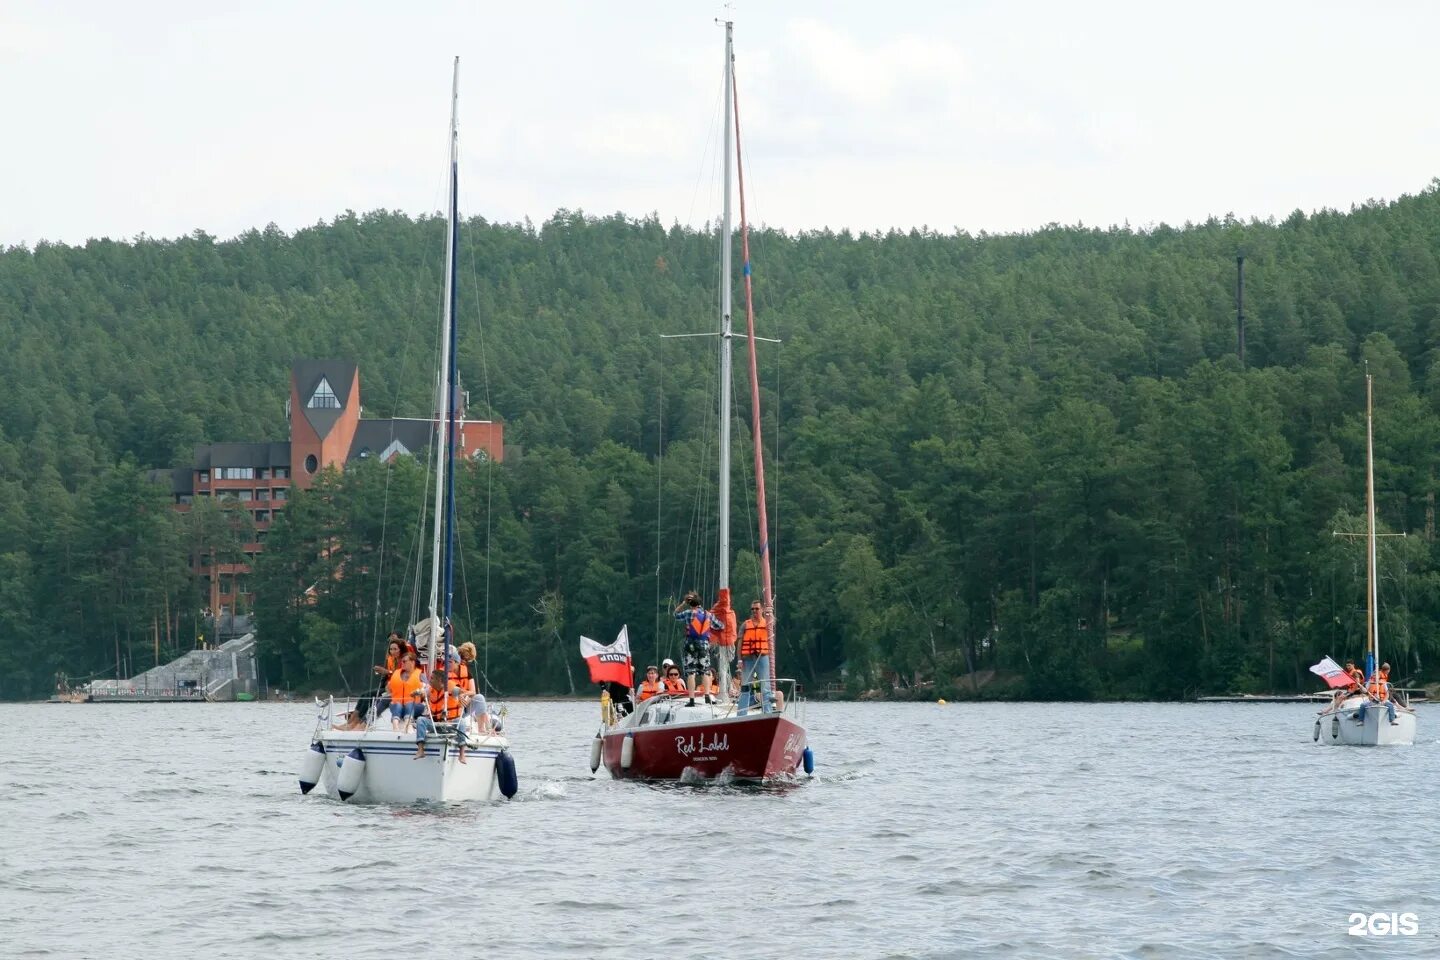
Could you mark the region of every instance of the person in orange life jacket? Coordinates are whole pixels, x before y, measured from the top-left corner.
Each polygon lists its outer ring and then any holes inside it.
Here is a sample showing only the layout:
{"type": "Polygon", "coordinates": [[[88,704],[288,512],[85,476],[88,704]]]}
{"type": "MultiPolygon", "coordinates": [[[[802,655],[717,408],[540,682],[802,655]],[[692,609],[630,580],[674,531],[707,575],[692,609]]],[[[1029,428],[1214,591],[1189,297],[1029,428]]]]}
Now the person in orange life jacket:
{"type": "Polygon", "coordinates": [[[1391,666],[1387,663],[1382,663],[1380,667],[1365,686],[1370,699],[1362,703],[1354,718],[1354,722],[1363,724],[1371,698],[1385,704],[1389,725],[1398,725],[1395,703],[1390,694],[1390,685],[1388,681],[1391,666]]]}
{"type": "MultiPolygon", "coordinates": [[[[425,743],[430,734],[436,732],[438,723],[456,723],[459,719],[467,696],[464,690],[451,681],[447,670],[437,667],[431,674],[426,701],[426,712],[416,720],[416,759],[425,758],[425,743]]],[[[460,737],[459,761],[465,764],[465,737],[460,737]]]]}
{"type": "Polygon", "coordinates": [[[752,601],[749,617],[740,628],[739,646],[741,685],[738,714],[742,716],[746,715],[754,699],[754,690],[757,684],[761,691],[762,711],[768,713],[774,709],[773,688],[769,672],[770,641],[769,636],[769,620],[759,601],[752,601]]]}
{"type": "Polygon", "coordinates": [[[694,705],[698,677],[706,703],[714,703],[709,691],[709,683],[712,676],[709,638],[711,632],[723,630],[723,626],[702,604],[697,594],[690,592],[674,612],[674,618],[685,625],[685,638],[682,657],[684,664],[690,707],[694,705]]]}
{"type": "Polygon", "coordinates": [[[658,695],[662,691],[663,686],[656,666],[650,664],[645,671],[645,677],[637,689],[637,697],[639,702],[644,702],[658,695]]]}
{"type": "Polygon", "coordinates": [[[478,688],[479,671],[476,662],[476,649],[473,643],[467,641],[459,646],[459,661],[450,669],[450,680],[461,687],[469,697],[463,708],[462,724],[468,726],[473,725],[479,734],[484,735],[491,732],[491,720],[486,699],[478,688]]]}
{"type": "Polygon", "coordinates": [[[416,668],[415,656],[407,651],[400,656],[400,668],[391,674],[387,682],[388,693],[392,723],[392,729],[403,732],[420,712],[421,702],[419,698],[423,684],[421,672],[416,668]]]}
{"type": "Polygon", "coordinates": [[[683,695],[688,692],[685,682],[681,679],[678,667],[671,664],[663,681],[662,693],[669,695],[683,695]]]}
{"type": "Polygon", "coordinates": [[[1352,682],[1352,687],[1357,688],[1363,684],[1364,678],[1363,672],[1356,666],[1353,660],[1346,662],[1345,668],[1345,672],[1352,682]]]}
{"type": "Polygon", "coordinates": [[[379,679],[379,689],[377,693],[378,703],[376,710],[377,716],[387,711],[391,702],[388,692],[388,681],[391,674],[399,668],[401,656],[405,653],[405,645],[397,632],[391,631],[387,645],[387,651],[384,664],[373,667],[373,671],[379,679]]]}

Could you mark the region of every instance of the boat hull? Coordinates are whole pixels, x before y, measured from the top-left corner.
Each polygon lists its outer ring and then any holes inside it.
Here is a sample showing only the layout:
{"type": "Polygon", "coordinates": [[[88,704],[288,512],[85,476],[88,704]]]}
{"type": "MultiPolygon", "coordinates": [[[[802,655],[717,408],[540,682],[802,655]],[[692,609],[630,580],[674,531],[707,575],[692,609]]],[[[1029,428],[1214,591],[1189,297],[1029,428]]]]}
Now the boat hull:
{"type": "Polygon", "coordinates": [[[416,743],[414,734],[388,731],[326,731],[319,737],[326,754],[320,783],[330,796],[339,798],[339,781],[342,764],[353,749],[360,748],[365,760],[364,773],[356,790],[347,802],[405,804],[425,801],[438,802],[484,800],[497,800],[502,798],[496,766],[500,754],[509,748],[505,738],[495,736],[472,738],[466,752],[466,763],[460,763],[457,745],[441,740],[431,741],[424,758],[415,759],[416,743]]]}
{"type": "Polygon", "coordinates": [[[1367,707],[1363,722],[1357,722],[1356,718],[1363,698],[1351,698],[1339,706],[1321,713],[1312,730],[1312,739],[1328,745],[1345,746],[1396,746],[1413,745],[1416,733],[1416,716],[1409,710],[1397,707],[1395,724],[1390,724],[1385,705],[1372,703],[1367,707]]]}
{"type": "Polygon", "coordinates": [[[801,765],[807,744],[806,727],[784,715],[756,713],[745,717],[731,716],[693,722],[641,727],[618,726],[603,733],[602,763],[614,778],[653,780],[711,779],[722,776],[748,780],[766,780],[793,776],[801,765]],[[634,737],[630,767],[621,764],[625,738],[634,737]]]}

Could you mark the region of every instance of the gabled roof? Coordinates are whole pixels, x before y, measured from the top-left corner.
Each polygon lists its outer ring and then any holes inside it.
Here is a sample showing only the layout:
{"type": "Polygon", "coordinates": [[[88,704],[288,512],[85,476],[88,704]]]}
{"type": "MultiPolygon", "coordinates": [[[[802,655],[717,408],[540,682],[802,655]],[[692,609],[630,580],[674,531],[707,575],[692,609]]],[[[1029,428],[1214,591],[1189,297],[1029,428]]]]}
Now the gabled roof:
{"type": "Polygon", "coordinates": [[[390,449],[398,442],[409,455],[421,456],[428,448],[434,433],[434,425],[430,421],[415,419],[361,419],[357,425],[355,436],[347,456],[347,462],[367,457],[384,457],[400,451],[390,449]]]}
{"type": "Polygon", "coordinates": [[[202,470],[223,467],[260,467],[290,466],[290,442],[276,442],[224,443],[200,445],[195,448],[194,470],[202,470]]]}
{"type": "Polygon", "coordinates": [[[336,360],[296,360],[292,366],[292,378],[295,386],[299,409],[291,413],[292,418],[298,413],[304,416],[319,438],[325,438],[342,413],[352,402],[351,389],[356,379],[357,364],[336,360]],[[340,408],[327,407],[314,409],[307,404],[322,380],[327,381],[340,404],[340,408]]]}

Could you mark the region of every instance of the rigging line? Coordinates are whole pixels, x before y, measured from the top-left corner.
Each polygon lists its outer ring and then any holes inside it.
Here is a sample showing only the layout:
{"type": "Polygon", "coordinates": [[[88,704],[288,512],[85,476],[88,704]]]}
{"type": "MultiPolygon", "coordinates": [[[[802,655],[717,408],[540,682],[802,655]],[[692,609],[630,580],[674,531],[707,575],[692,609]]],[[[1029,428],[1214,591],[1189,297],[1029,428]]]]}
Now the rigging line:
{"type": "MultiPolygon", "coordinates": [[[[483,599],[484,621],[483,651],[484,656],[482,673],[486,674],[488,684],[488,657],[490,632],[492,551],[494,455],[487,451],[485,462],[486,480],[484,591],[483,599]]],[[[480,288],[477,259],[475,254],[474,229],[467,220],[464,226],[471,239],[470,252],[472,280],[476,301],[475,325],[478,333],[482,386],[484,391],[486,415],[492,425],[492,441],[495,415],[491,397],[487,352],[485,342],[485,327],[480,312],[480,288]]],[[[503,440],[501,453],[503,457],[503,440]]]]}
{"type": "Polygon", "coordinates": [[[723,97],[723,71],[722,81],[713,104],[711,114],[706,126],[707,133],[698,168],[689,209],[686,220],[687,225],[693,222],[695,208],[701,183],[707,179],[704,177],[707,158],[710,162],[711,176],[707,182],[714,183],[714,167],[718,162],[712,149],[715,139],[715,118],[720,114],[723,97]]]}
{"type": "Polygon", "coordinates": [[[658,401],[659,413],[657,421],[657,445],[655,463],[657,486],[656,506],[655,599],[655,612],[654,639],[656,652],[655,663],[660,664],[660,641],[662,624],[661,585],[662,557],[662,524],[664,437],[664,381],[663,376],[658,377],[658,401]]]}

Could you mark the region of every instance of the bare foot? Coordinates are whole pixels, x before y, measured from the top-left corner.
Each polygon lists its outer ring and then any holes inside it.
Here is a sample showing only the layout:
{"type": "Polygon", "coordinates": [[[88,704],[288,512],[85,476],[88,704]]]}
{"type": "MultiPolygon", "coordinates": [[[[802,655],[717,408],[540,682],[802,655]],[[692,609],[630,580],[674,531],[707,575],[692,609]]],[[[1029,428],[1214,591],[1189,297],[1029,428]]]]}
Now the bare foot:
{"type": "Polygon", "coordinates": [[[458,759],[459,763],[468,764],[468,760],[466,758],[463,750],[459,753],[458,759]]]}
{"type": "Polygon", "coordinates": [[[413,758],[416,759],[421,759],[425,758],[425,750],[423,746],[416,749],[417,750],[413,758]]]}

